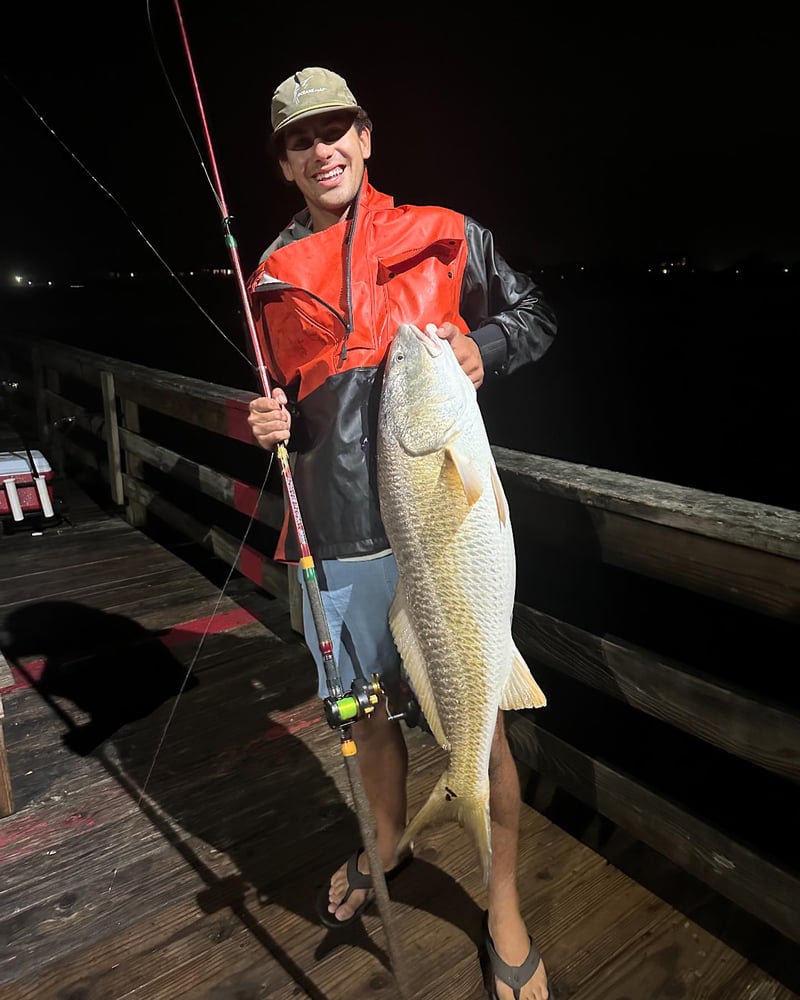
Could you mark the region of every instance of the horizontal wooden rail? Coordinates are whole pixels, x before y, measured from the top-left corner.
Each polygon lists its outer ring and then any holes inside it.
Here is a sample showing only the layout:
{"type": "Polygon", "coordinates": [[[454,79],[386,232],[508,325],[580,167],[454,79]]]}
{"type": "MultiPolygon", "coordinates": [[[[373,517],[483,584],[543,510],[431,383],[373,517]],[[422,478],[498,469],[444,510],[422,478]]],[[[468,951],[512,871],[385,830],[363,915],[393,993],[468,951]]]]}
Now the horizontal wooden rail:
{"type": "MultiPolygon", "coordinates": [[[[266,477],[261,489],[186,458],[170,449],[122,428],[120,432],[120,439],[126,452],[137,456],[177,481],[248,516],[252,515],[276,530],[280,528],[283,518],[283,502],[281,497],[271,492],[265,492],[266,477]]],[[[265,456],[265,468],[269,473],[268,456],[265,456]]]]}
{"type": "Polygon", "coordinates": [[[687,489],[620,473],[575,466],[578,484],[569,490],[564,484],[568,463],[494,448],[494,452],[517,524],[524,522],[527,537],[560,548],[588,561],[594,560],[792,622],[800,622],[800,512],[687,489]],[[697,508],[696,522],[688,516],[692,508],[697,508]],[[597,482],[593,483],[589,472],[596,472],[597,482]]]}
{"type": "Polygon", "coordinates": [[[131,497],[160,519],[170,525],[181,534],[202,545],[229,565],[275,596],[288,600],[288,576],[286,567],[281,567],[263,554],[241,542],[217,526],[208,526],[198,521],[141,482],[125,476],[125,487],[131,497]]]}
{"type": "Polygon", "coordinates": [[[597,636],[517,602],[515,607],[514,632],[517,644],[529,663],[546,665],[586,685],[737,756],[795,781],[800,781],[800,716],[777,705],[771,705],[725,685],[697,675],[684,665],[670,663],[648,652],[625,643],[597,636]]]}
{"type": "Polygon", "coordinates": [[[686,531],[693,534],[800,560],[800,512],[604,469],[600,469],[539,455],[534,455],[494,446],[493,453],[506,482],[518,485],[527,490],[575,501],[582,506],[616,513],[686,531]]]}

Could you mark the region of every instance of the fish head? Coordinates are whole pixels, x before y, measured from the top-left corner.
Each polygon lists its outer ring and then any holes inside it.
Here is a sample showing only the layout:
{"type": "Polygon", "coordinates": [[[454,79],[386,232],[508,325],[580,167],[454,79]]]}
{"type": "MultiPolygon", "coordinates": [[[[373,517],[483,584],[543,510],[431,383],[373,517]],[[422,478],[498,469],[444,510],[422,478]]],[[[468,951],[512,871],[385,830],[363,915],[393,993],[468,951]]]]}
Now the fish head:
{"type": "Polygon", "coordinates": [[[401,324],[389,349],[381,393],[380,420],[381,436],[386,440],[394,440],[403,450],[412,455],[430,454],[446,447],[478,414],[476,389],[457,360],[450,342],[438,336],[432,323],[422,330],[412,324],[401,324]]]}

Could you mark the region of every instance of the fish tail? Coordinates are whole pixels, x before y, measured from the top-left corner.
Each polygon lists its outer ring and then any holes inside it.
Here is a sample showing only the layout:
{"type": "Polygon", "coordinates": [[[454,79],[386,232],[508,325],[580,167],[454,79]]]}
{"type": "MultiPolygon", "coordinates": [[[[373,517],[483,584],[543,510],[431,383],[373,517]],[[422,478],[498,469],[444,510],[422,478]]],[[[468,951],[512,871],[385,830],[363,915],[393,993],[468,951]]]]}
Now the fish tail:
{"type": "Polygon", "coordinates": [[[477,850],[483,876],[484,886],[488,884],[491,864],[491,833],[488,780],[481,794],[460,794],[453,786],[451,773],[445,770],[427,800],[408,824],[398,846],[398,855],[402,856],[407,851],[413,849],[414,841],[422,830],[428,827],[441,825],[449,821],[457,822],[471,838],[477,850]]]}

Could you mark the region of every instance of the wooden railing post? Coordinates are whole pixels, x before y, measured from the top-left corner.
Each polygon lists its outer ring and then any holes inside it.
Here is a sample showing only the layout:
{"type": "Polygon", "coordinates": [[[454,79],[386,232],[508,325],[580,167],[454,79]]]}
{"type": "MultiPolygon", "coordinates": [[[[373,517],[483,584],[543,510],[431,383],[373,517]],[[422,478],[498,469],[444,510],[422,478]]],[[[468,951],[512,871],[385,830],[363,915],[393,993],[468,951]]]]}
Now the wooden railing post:
{"type": "MultiPolygon", "coordinates": [[[[139,405],[128,399],[122,398],[120,402],[123,428],[136,434],[140,434],[140,424],[139,405]]],[[[126,511],[126,518],[134,527],[142,527],[147,520],[146,507],[133,498],[128,491],[125,499],[126,511]]],[[[126,473],[137,480],[142,481],[144,464],[142,459],[131,451],[126,449],[125,455],[126,473]]]]}
{"type": "Polygon", "coordinates": [[[106,431],[106,439],[109,474],[109,482],[112,498],[115,504],[122,506],[125,501],[121,464],[121,457],[114,377],[110,372],[102,371],[100,373],[106,431]]]}

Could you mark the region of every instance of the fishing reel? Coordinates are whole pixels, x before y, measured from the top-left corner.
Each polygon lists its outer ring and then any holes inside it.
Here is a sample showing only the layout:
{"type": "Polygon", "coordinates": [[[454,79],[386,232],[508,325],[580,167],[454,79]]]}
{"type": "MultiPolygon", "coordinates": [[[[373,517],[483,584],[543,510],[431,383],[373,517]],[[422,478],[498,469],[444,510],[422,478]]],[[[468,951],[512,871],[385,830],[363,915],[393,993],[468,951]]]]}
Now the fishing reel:
{"type": "Polygon", "coordinates": [[[372,674],[369,679],[361,678],[356,678],[352,684],[350,693],[338,698],[330,696],[324,700],[324,709],[326,718],[330,727],[335,728],[348,725],[372,714],[377,706],[383,691],[377,674],[372,674]]]}
{"type": "Polygon", "coordinates": [[[390,721],[404,720],[410,729],[418,725],[426,728],[419,704],[410,686],[403,679],[393,685],[389,691],[385,690],[380,681],[378,674],[373,673],[369,679],[357,678],[353,683],[350,693],[339,698],[329,697],[324,701],[325,715],[331,729],[348,725],[372,714],[375,710],[382,696],[386,699],[387,714],[390,721]]]}

